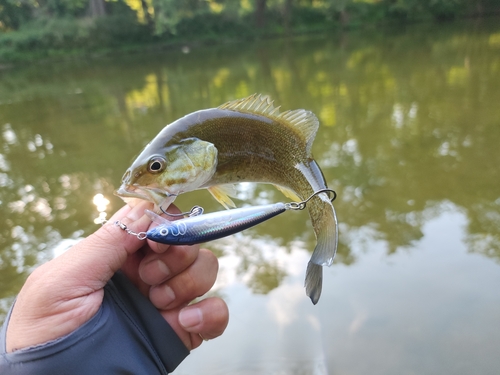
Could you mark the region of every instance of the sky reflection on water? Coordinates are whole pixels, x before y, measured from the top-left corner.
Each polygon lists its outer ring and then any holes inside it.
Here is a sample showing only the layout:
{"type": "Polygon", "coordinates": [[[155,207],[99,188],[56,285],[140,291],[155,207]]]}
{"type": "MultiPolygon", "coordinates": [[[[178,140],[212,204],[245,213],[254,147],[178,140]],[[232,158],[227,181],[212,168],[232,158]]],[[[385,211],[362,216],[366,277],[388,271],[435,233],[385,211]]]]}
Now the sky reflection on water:
{"type": "MultiPolygon", "coordinates": [[[[166,124],[190,112],[259,92],[270,95],[284,109],[306,108],[316,113],[322,122],[312,150],[330,186],[339,194],[335,202],[340,224],[340,246],[334,265],[325,271],[324,291],[318,306],[312,306],[303,289],[304,270],[315,240],[306,212],[288,212],[244,233],[207,245],[220,257],[221,269],[214,293],[227,298],[232,318],[226,335],[195,350],[178,370],[178,374],[328,374],[498,374],[499,358],[500,274],[500,151],[500,51],[498,23],[412,28],[396,33],[373,33],[336,37],[320,35],[294,40],[276,40],[241,46],[217,46],[161,55],[55,65],[34,65],[0,72],[0,213],[6,220],[0,231],[0,314],[4,315],[30,270],[96,229],[95,219],[117,210],[123,203],[112,195],[133,157],[166,124]]],[[[238,206],[288,200],[270,186],[246,184],[239,188],[238,206]]],[[[179,197],[176,202],[184,211],[198,203],[208,212],[222,209],[202,190],[179,197]]]]}
{"type": "MultiPolygon", "coordinates": [[[[308,261],[308,253],[294,246],[288,254],[280,252],[278,245],[272,252],[288,272],[282,284],[266,296],[253,294],[244,284],[249,275],[236,273],[239,256],[228,255],[221,258],[221,275],[218,286],[228,301],[231,313],[231,323],[225,335],[216,341],[207,343],[191,354],[192,358],[184,362],[176,372],[183,375],[205,372],[212,374],[390,374],[497,374],[499,366],[496,350],[500,344],[500,293],[492,285],[500,285],[500,266],[477,254],[469,253],[463,237],[463,229],[466,225],[466,217],[454,206],[445,204],[440,215],[424,224],[422,239],[413,245],[387,255],[387,243],[367,234],[351,234],[357,239],[352,248],[357,260],[353,265],[337,265],[325,271],[324,291],[318,308],[313,307],[303,296],[303,265],[308,261]]],[[[236,248],[243,242],[235,238],[228,247],[236,248]]],[[[260,246],[268,255],[266,246],[260,246]]]]}

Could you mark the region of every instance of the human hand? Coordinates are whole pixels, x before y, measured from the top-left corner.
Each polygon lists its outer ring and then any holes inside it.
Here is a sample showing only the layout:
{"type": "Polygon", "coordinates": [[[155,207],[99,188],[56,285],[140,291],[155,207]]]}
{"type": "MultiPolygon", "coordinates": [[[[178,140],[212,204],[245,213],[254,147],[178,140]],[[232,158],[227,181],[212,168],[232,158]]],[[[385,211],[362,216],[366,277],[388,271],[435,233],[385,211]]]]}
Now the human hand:
{"type": "Polygon", "coordinates": [[[210,339],[221,335],[228,323],[228,312],[226,304],[219,298],[209,298],[188,306],[189,302],[207,292],[215,281],[218,268],[217,260],[212,253],[196,246],[166,246],[147,241],[141,241],[112,224],[117,219],[136,232],[146,231],[151,222],[143,213],[150,205],[141,201],[135,207],[125,206],[116,213],[107,224],[60,256],[39,267],[30,275],[18,296],[10,318],[7,330],[6,347],[8,352],[44,343],[64,336],[72,332],[89,320],[100,308],[104,294],[103,287],[120,267],[128,277],[152,302],[190,350],[200,345],[203,338],[210,339]]]}

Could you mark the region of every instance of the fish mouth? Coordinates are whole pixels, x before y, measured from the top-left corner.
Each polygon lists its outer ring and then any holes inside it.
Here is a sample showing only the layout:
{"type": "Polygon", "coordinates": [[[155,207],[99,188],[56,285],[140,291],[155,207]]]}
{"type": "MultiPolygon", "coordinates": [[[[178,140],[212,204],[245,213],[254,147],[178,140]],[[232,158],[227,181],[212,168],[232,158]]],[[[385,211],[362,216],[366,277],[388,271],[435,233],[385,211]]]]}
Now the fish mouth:
{"type": "Polygon", "coordinates": [[[177,194],[173,194],[161,189],[157,188],[142,187],[131,185],[122,184],[119,189],[115,191],[115,195],[116,195],[122,198],[136,198],[152,202],[157,206],[166,209],[171,202],[177,197],[177,194]]]}

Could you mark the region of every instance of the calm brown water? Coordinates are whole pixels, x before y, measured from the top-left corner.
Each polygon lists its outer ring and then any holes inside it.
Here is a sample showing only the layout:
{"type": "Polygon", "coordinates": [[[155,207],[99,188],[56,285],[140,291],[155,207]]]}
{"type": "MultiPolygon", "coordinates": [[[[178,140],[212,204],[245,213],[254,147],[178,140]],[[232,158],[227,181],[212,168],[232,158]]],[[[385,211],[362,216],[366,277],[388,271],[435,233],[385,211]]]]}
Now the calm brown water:
{"type": "MultiPolygon", "coordinates": [[[[306,108],[316,113],[322,123],[313,150],[330,186],[340,195],[335,204],[341,225],[339,251],[334,265],[325,271],[324,290],[318,306],[312,306],[302,287],[306,263],[315,241],[306,213],[290,212],[239,235],[206,245],[220,256],[221,270],[214,292],[227,299],[232,317],[224,337],[204,344],[179,367],[177,374],[483,374],[500,374],[500,85],[500,21],[488,23],[462,24],[437,27],[421,26],[390,32],[375,31],[342,37],[325,35],[289,40],[202,48],[189,51],[69,64],[43,64],[0,70],[0,284],[0,313],[2,319],[30,270],[93,231],[100,210],[109,215],[123,204],[112,193],[132,159],[164,125],[192,111],[211,107],[257,92],[268,94],[284,109],[306,108]],[[98,206],[99,193],[111,202],[105,207],[98,206]]],[[[269,186],[247,184],[240,186],[240,205],[282,201],[286,198],[269,186]]],[[[185,210],[198,203],[211,212],[222,208],[205,192],[194,192],[176,201],[185,210]]]]}

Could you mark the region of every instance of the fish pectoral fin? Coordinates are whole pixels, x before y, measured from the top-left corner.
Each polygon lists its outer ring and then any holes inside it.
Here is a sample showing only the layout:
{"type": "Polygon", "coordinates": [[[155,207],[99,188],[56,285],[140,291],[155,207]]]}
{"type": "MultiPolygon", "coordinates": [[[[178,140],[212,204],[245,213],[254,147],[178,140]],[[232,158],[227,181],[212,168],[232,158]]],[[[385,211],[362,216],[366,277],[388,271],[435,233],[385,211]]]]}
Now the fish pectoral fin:
{"type": "Polygon", "coordinates": [[[221,204],[227,209],[231,208],[229,207],[235,208],[236,206],[232,200],[231,200],[230,196],[236,196],[236,191],[233,185],[227,184],[229,185],[220,185],[209,187],[208,190],[217,201],[221,204]]]}
{"type": "Polygon", "coordinates": [[[282,186],[278,185],[274,185],[277,189],[283,193],[286,197],[296,202],[299,202],[303,200],[299,197],[297,195],[294,191],[289,188],[282,186]]]}

